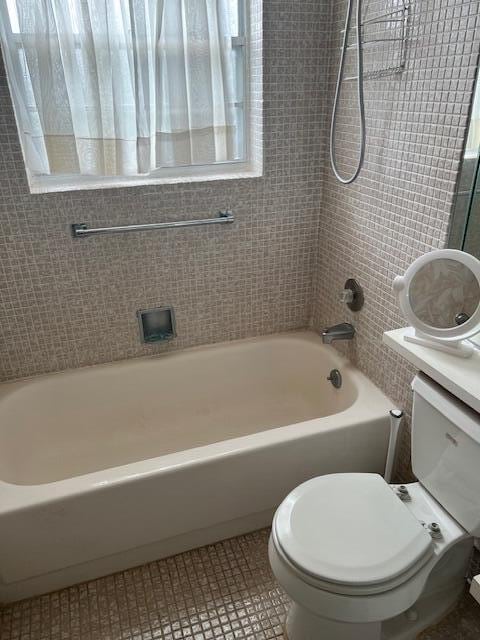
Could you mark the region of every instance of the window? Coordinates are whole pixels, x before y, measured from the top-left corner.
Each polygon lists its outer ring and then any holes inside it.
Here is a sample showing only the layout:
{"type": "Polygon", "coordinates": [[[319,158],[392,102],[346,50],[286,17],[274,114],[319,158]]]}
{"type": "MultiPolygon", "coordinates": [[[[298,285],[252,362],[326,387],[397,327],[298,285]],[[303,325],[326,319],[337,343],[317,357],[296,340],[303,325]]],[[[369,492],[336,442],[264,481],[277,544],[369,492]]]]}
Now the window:
{"type": "Polygon", "coordinates": [[[10,88],[31,192],[39,192],[171,182],[220,179],[261,175],[261,0],[45,0],[3,0],[0,4],[0,32],[10,88]]]}

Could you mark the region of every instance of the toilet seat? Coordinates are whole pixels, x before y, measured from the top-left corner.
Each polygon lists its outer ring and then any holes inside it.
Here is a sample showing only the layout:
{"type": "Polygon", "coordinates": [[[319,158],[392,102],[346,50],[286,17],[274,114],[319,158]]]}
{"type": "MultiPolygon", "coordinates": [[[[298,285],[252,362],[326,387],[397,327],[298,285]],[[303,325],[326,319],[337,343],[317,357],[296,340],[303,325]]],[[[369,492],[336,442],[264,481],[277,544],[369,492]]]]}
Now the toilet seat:
{"type": "Polygon", "coordinates": [[[317,588],[340,594],[367,595],[388,591],[407,581],[425,565],[434,552],[431,536],[395,494],[380,475],[365,473],[344,473],[317,477],[302,484],[289,494],[277,511],[273,525],[273,536],[280,552],[305,581],[317,588]]]}

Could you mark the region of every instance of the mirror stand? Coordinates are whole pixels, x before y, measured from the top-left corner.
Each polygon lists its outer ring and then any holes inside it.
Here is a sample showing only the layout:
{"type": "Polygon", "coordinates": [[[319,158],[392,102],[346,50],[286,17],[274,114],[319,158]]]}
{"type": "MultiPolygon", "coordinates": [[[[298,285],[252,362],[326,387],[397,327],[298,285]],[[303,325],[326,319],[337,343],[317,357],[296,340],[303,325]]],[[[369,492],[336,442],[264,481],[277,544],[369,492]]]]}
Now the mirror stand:
{"type": "Polygon", "coordinates": [[[405,341],[438,350],[458,357],[467,358],[471,357],[475,351],[475,347],[469,341],[463,340],[453,341],[447,342],[433,338],[414,328],[411,335],[407,334],[403,337],[405,341]]]}

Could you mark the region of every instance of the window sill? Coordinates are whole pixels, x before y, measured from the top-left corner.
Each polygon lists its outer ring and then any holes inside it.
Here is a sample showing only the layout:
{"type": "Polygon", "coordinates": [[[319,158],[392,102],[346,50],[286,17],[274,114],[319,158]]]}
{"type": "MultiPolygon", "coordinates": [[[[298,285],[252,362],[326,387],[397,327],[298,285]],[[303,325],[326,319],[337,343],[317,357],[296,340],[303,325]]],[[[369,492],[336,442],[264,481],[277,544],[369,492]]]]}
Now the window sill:
{"type": "Polygon", "coordinates": [[[264,168],[260,165],[253,167],[246,163],[233,163],[229,165],[206,167],[187,167],[183,174],[178,176],[178,169],[166,169],[162,171],[162,175],[151,177],[146,176],[101,178],[85,176],[74,176],[72,182],[72,176],[59,177],[27,175],[31,194],[41,194],[59,192],[120,188],[142,186],[153,186],[186,183],[208,182],[212,181],[254,178],[262,177],[264,168]]]}

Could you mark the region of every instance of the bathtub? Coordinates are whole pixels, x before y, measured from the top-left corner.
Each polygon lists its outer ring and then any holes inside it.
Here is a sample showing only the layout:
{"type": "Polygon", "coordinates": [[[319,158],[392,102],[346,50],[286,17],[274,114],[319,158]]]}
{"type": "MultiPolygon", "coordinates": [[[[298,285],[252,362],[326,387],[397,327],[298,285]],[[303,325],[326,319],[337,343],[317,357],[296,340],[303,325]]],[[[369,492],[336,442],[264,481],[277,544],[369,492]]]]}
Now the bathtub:
{"type": "Polygon", "coordinates": [[[186,350],[166,355],[91,367],[0,385],[0,601],[7,602],[68,585],[266,526],[283,497],[298,484],[318,474],[353,471],[384,472],[391,403],[369,380],[312,332],[294,332],[186,350]],[[341,370],[343,386],[336,390],[326,378],[333,367],[341,370]]]}

